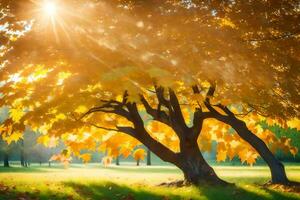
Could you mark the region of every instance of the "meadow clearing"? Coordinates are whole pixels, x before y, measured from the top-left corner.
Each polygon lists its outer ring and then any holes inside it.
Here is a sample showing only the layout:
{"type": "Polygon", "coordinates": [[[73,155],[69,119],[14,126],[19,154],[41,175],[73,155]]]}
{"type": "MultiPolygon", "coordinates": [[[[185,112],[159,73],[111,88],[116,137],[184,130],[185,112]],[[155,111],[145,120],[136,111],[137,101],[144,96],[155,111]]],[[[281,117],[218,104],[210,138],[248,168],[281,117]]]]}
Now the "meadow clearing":
{"type": "MultiPolygon", "coordinates": [[[[221,177],[230,182],[236,182],[234,186],[221,187],[211,186],[201,186],[199,187],[189,186],[177,188],[175,187],[159,186],[159,184],[182,179],[182,175],[180,171],[174,167],[170,166],[141,166],[139,167],[126,165],[124,166],[112,166],[105,168],[99,164],[78,165],[74,164],[67,168],[59,165],[51,166],[53,167],[33,165],[28,168],[22,168],[15,166],[8,168],[0,167],[0,199],[17,199],[21,200],[34,199],[64,199],[68,200],[73,199],[79,200],[96,199],[150,200],[161,199],[165,200],[170,199],[216,200],[238,199],[249,200],[273,199],[282,200],[286,199],[293,200],[300,199],[299,193],[285,189],[279,186],[265,187],[263,185],[269,178],[269,172],[267,168],[263,166],[248,167],[244,166],[214,166],[215,170],[221,177]]],[[[300,181],[300,165],[286,165],[288,175],[292,181],[300,181]]]]}

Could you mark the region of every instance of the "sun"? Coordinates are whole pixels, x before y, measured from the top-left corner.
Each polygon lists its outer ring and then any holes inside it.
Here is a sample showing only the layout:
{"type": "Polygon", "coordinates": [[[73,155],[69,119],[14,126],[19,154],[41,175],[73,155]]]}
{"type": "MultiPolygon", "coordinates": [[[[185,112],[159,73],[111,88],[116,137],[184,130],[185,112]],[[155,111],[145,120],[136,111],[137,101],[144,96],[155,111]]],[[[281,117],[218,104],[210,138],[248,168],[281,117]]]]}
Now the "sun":
{"type": "Polygon", "coordinates": [[[54,17],[56,14],[57,10],[57,6],[54,2],[50,1],[45,1],[43,7],[43,11],[44,9],[45,14],[51,17],[54,17]]]}

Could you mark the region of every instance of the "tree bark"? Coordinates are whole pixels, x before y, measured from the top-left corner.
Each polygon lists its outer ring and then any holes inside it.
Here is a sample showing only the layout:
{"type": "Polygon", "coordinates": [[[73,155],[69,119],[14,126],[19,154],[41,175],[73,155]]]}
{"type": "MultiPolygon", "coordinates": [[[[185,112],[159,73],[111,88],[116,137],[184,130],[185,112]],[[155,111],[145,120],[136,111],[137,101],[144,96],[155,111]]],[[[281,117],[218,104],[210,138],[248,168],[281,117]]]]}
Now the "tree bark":
{"type": "Polygon", "coordinates": [[[23,138],[20,142],[21,146],[20,154],[20,158],[21,166],[26,167],[25,159],[24,146],[24,142],[23,138]]]}
{"type": "Polygon", "coordinates": [[[119,166],[120,165],[119,156],[119,154],[116,158],[116,165],[119,166]]]}
{"type": "Polygon", "coordinates": [[[9,162],[9,154],[6,150],[4,153],[4,167],[10,167],[9,162]]]}
{"type": "MultiPolygon", "coordinates": [[[[80,119],[91,113],[96,112],[113,113],[121,116],[132,122],[134,126],[116,126],[116,131],[124,133],[133,137],[138,140],[161,159],[166,162],[171,163],[181,169],[184,175],[186,183],[198,185],[200,184],[207,183],[217,185],[224,185],[228,183],[222,180],[221,180],[205,160],[200,151],[197,142],[198,137],[202,129],[202,124],[206,114],[202,112],[201,108],[196,109],[192,127],[187,126],[182,113],[179,102],[174,91],[169,88],[169,99],[165,98],[163,87],[156,87],[155,85],[156,95],[159,103],[157,108],[153,108],[141,94],[141,101],[145,108],[148,114],[152,116],[154,120],[161,122],[172,128],[180,140],[180,152],[176,153],[153,138],[151,136],[145,128],[144,122],[140,114],[136,103],[127,102],[127,92],[124,93],[123,100],[122,102],[116,101],[115,100],[107,101],[101,106],[92,108],[81,117],[80,119]],[[161,109],[162,105],[168,112],[161,109]]],[[[98,126],[97,127],[107,130],[107,128],[98,126]]],[[[137,165],[140,163],[137,160],[137,165]]]]}
{"type": "Polygon", "coordinates": [[[271,183],[287,185],[291,184],[292,182],[288,180],[285,170],[284,166],[273,154],[266,145],[263,140],[262,140],[248,129],[245,122],[237,118],[234,113],[230,111],[227,107],[221,104],[215,105],[223,111],[226,114],[224,115],[215,110],[210,103],[210,97],[213,96],[215,89],[214,83],[209,89],[207,97],[204,103],[207,108],[210,112],[208,118],[214,118],[224,123],[229,125],[236,131],[239,136],[253,147],[263,159],[267,164],[270,169],[271,173],[271,183]]]}
{"type": "Polygon", "coordinates": [[[259,154],[267,164],[270,169],[271,173],[271,182],[277,184],[289,184],[290,182],[287,177],[284,166],[272,153],[264,142],[264,141],[254,134],[249,130],[244,122],[240,120],[235,118],[230,120],[230,124],[235,130],[241,138],[248,142],[259,154]]]}
{"type": "Polygon", "coordinates": [[[140,159],[137,159],[136,161],[136,165],[139,166],[140,164],[140,159]]]}
{"type": "Polygon", "coordinates": [[[186,182],[192,184],[197,185],[205,183],[217,185],[224,185],[228,184],[227,182],[219,178],[212,167],[207,163],[198,147],[197,140],[188,138],[185,138],[180,140],[180,149],[178,167],[183,171],[185,179],[186,182]]]}
{"type": "Polygon", "coordinates": [[[147,151],[147,166],[151,166],[151,152],[148,148],[147,151]]]}

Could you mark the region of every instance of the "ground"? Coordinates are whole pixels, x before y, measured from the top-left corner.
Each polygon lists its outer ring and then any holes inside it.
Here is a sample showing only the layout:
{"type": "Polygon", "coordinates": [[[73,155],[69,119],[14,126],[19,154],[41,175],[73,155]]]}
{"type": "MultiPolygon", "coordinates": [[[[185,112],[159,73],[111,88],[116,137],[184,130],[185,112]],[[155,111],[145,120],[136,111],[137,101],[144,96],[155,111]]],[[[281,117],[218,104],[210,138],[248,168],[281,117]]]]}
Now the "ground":
{"type": "MultiPolygon", "coordinates": [[[[273,199],[282,200],[286,199],[293,200],[300,199],[300,194],[295,192],[290,192],[280,187],[266,187],[260,186],[268,180],[270,175],[268,169],[262,166],[255,167],[227,166],[214,166],[216,172],[224,179],[230,182],[238,183],[234,186],[222,187],[207,186],[174,188],[158,186],[161,182],[168,182],[178,180],[182,178],[180,171],[171,166],[142,166],[138,167],[134,166],[113,166],[105,168],[98,164],[90,164],[88,165],[73,165],[66,169],[60,166],[53,166],[50,168],[45,165],[41,167],[32,165],[30,168],[22,168],[15,166],[8,169],[0,167],[0,199],[10,200],[16,199],[20,200],[35,199],[72,199],[85,200],[89,199],[106,200],[114,199],[133,200],[153,200],[157,199],[166,200],[172,199],[215,200],[232,200],[236,199],[249,200],[260,200],[264,199],[269,200],[273,199]]],[[[288,175],[293,181],[300,181],[300,165],[290,165],[286,167],[288,175]]]]}

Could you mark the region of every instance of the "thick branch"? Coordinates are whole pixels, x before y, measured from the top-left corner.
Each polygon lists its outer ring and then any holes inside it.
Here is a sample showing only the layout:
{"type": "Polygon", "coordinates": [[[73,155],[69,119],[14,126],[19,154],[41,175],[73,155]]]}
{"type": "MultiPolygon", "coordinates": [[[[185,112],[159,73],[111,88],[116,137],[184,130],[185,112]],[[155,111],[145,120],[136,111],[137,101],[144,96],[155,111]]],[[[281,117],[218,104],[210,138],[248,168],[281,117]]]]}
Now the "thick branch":
{"type": "Polygon", "coordinates": [[[81,120],[87,116],[93,113],[98,112],[108,113],[115,114],[119,115],[126,118],[127,120],[131,121],[131,118],[128,111],[127,111],[123,108],[123,104],[120,102],[113,100],[109,101],[103,100],[101,101],[106,103],[101,106],[100,106],[92,108],[82,115],[76,120],[81,120]]]}
{"type": "Polygon", "coordinates": [[[147,113],[152,116],[153,119],[160,122],[165,124],[169,126],[171,126],[171,125],[168,114],[160,109],[160,105],[159,104],[157,109],[152,108],[148,102],[142,94],[141,96],[141,101],[146,110],[147,113]]]}
{"type": "Polygon", "coordinates": [[[126,105],[129,111],[130,115],[132,119],[131,121],[134,125],[134,128],[128,129],[126,131],[133,134],[133,137],[137,139],[141,142],[153,152],[163,160],[169,162],[173,163],[173,164],[177,162],[177,154],[176,154],[159,142],[151,137],[144,127],[144,123],[138,111],[137,107],[135,103],[127,103],[126,105]]]}
{"type": "Polygon", "coordinates": [[[164,93],[164,89],[163,87],[159,87],[155,86],[156,95],[159,102],[159,104],[160,104],[166,107],[167,108],[169,108],[169,102],[166,98],[165,100],[164,93]]]}
{"type": "Polygon", "coordinates": [[[187,128],[187,126],[184,119],[179,102],[177,97],[175,93],[172,89],[169,88],[170,102],[170,104],[173,109],[169,111],[171,116],[173,115],[174,122],[182,127],[187,128]]]}

